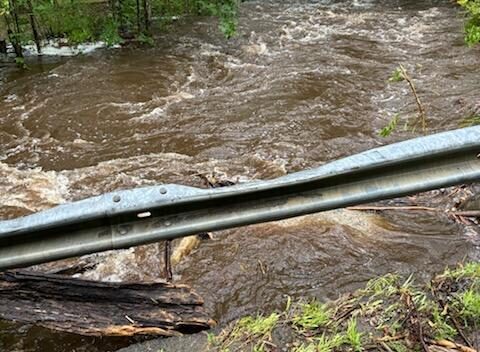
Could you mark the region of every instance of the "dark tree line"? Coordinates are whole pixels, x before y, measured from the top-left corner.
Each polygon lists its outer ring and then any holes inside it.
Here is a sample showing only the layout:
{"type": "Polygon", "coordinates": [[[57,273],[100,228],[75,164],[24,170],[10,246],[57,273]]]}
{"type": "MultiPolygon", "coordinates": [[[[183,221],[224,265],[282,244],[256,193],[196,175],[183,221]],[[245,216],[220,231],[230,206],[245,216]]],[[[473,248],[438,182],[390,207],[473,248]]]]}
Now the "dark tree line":
{"type": "Polygon", "coordinates": [[[176,16],[187,15],[211,15],[220,18],[220,28],[227,38],[235,33],[236,26],[237,0],[0,0],[0,51],[6,51],[6,40],[10,42],[18,59],[23,57],[22,45],[28,42],[34,42],[39,53],[41,53],[42,40],[63,38],[67,39],[70,45],[100,40],[109,45],[113,45],[134,38],[147,43],[152,43],[151,35],[153,31],[160,29],[176,16]],[[2,38],[2,33],[7,38],[2,38]]]}

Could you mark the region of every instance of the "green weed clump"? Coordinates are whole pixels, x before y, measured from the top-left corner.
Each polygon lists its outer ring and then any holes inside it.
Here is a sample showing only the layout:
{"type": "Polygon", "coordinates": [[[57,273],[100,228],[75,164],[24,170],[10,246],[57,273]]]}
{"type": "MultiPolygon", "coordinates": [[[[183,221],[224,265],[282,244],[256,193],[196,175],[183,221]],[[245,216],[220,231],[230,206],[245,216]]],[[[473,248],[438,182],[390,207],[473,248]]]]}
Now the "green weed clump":
{"type": "Polygon", "coordinates": [[[206,15],[215,16],[219,18],[219,29],[224,35],[227,39],[232,37],[236,34],[238,22],[237,23],[238,11],[238,0],[211,1],[205,0],[199,0],[199,5],[200,13],[206,15]]]}
{"type": "Polygon", "coordinates": [[[246,334],[258,337],[264,337],[271,333],[271,332],[277,323],[280,316],[276,313],[272,313],[269,317],[258,316],[255,318],[247,316],[247,317],[240,319],[237,325],[237,334],[246,334]]]}
{"type": "Polygon", "coordinates": [[[379,131],[379,135],[382,137],[387,137],[391,135],[396,129],[398,124],[399,119],[399,115],[397,113],[389,122],[388,124],[379,131]]]}
{"type": "Polygon", "coordinates": [[[459,315],[464,319],[466,324],[470,321],[475,324],[480,324],[480,291],[471,288],[457,296],[457,302],[455,302],[459,310],[459,315]]]}
{"type": "Polygon", "coordinates": [[[362,336],[363,334],[358,331],[357,325],[357,321],[355,318],[351,318],[348,323],[346,333],[346,341],[348,342],[355,352],[359,352],[363,351],[362,340],[362,336]]]}
{"type": "Polygon", "coordinates": [[[405,78],[403,74],[401,69],[398,66],[392,73],[388,81],[393,83],[396,82],[400,82],[405,80],[405,78]]]}
{"type": "Polygon", "coordinates": [[[463,119],[463,120],[460,124],[461,127],[467,127],[471,126],[480,125],[480,115],[474,115],[476,114],[472,115],[463,119]]]}
{"type": "Polygon", "coordinates": [[[447,278],[456,280],[465,279],[471,279],[475,280],[480,279],[480,262],[471,262],[464,264],[459,264],[456,268],[450,269],[452,268],[447,268],[443,274],[438,277],[442,278],[447,278]]]}
{"type": "Polygon", "coordinates": [[[225,329],[217,336],[209,336],[209,350],[222,351],[275,351],[280,348],[295,352],[360,352],[368,350],[381,350],[399,352],[420,350],[434,346],[454,346],[459,350],[471,350],[480,321],[480,262],[471,262],[447,269],[441,274],[432,279],[429,284],[416,284],[413,275],[405,279],[392,273],[370,280],[365,287],[327,304],[314,300],[306,304],[304,299],[293,303],[289,297],[285,311],[267,316],[245,317],[225,329]]]}
{"type": "Polygon", "coordinates": [[[457,330],[451,325],[447,322],[448,318],[447,312],[441,311],[439,307],[435,305],[432,308],[432,315],[431,326],[433,330],[435,339],[440,339],[451,340],[455,338],[458,334],[457,330]]]}
{"type": "Polygon", "coordinates": [[[318,338],[318,342],[316,346],[318,352],[331,352],[337,349],[345,343],[345,338],[343,335],[339,334],[333,334],[335,335],[329,337],[324,334],[323,334],[318,338]]]}
{"type": "MultiPolygon", "coordinates": [[[[409,119],[405,121],[404,128],[405,131],[410,130],[411,132],[415,132],[419,124],[423,133],[426,133],[427,123],[427,117],[425,109],[423,105],[417,92],[417,89],[412,79],[404,66],[401,63],[391,74],[387,82],[394,83],[406,81],[417,106],[418,114],[412,123],[409,119]]],[[[400,114],[397,113],[389,122],[386,126],[381,129],[378,133],[381,137],[387,137],[391,135],[396,129],[400,119],[400,114]]]]}
{"type": "Polygon", "coordinates": [[[293,323],[305,329],[317,329],[326,325],[330,320],[331,312],[327,309],[326,305],[321,303],[317,301],[312,301],[311,303],[301,304],[301,306],[299,314],[293,318],[293,323]]]}
{"type": "Polygon", "coordinates": [[[466,10],[467,20],[465,24],[465,42],[470,46],[480,43],[480,0],[457,0],[458,4],[466,10]]]}

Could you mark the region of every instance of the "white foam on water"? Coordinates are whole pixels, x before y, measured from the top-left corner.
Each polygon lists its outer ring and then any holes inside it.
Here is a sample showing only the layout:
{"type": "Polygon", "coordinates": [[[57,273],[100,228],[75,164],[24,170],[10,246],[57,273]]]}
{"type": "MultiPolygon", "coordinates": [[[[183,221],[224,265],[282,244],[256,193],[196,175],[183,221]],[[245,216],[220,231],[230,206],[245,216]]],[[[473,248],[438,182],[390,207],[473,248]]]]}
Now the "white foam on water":
{"type": "Polygon", "coordinates": [[[436,18],[440,16],[442,16],[442,14],[441,10],[437,7],[431,7],[426,10],[420,11],[418,12],[420,16],[421,16],[424,18],[436,18]]]}
{"type": "Polygon", "coordinates": [[[58,204],[65,203],[69,192],[69,182],[66,177],[54,171],[43,172],[40,168],[28,170],[20,170],[4,163],[0,162],[0,208],[8,207],[21,208],[30,212],[34,212],[49,208],[58,204]]]}
{"type": "Polygon", "coordinates": [[[338,209],[284,220],[277,221],[275,225],[286,228],[295,227],[300,227],[306,224],[317,223],[325,225],[338,226],[338,225],[348,227],[367,236],[377,236],[378,234],[388,232],[386,229],[388,223],[385,218],[377,214],[370,213],[346,209],[338,209]]]}
{"type": "Polygon", "coordinates": [[[125,250],[110,251],[83,257],[89,262],[94,261],[98,262],[94,270],[89,270],[82,274],[75,275],[78,277],[82,277],[83,279],[96,280],[111,282],[119,282],[124,281],[125,274],[130,272],[135,271],[136,260],[135,259],[135,248],[130,248],[125,250]]]}
{"type": "Polygon", "coordinates": [[[179,103],[185,100],[192,99],[195,97],[194,95],[184,91],[180,91],[164,97],[158,97],[153,99],[149,103],[153,105],[163,104],[163,105],[155,107],[149,111],[139,116],[131,118],[135,121],[139,121],[156,120],[166,114],[167,110],[171,105],[179,103]]]}
{"type": "Polygon", "coordinates": [[[156,119],[160,117],[165,115],[165,111],[164,107],[156,107],[152,109],[152,110],[137,117],[132,118],[133,121],[142,121],[147,120],[156,119]]]}
{"type": "Polygon", "coordinates": [[[356,8],[360,8],[364,9],[373,7],[375,5],[375,1],[371,0],[367,1],[368,0],[353,0],[352,2],[352,6],[356,8]]]}
{"type": "MultiPolygon", "coordinates": [[[[121,110],[131,114],[136,113],[140,111],[144,108],[147,103],[148,102],[125,102],[121,103],[111,102],[107,104],[109,105],[118,108],[121,110]]],[[[99,111],[103,110],[102,107],[99,111]]]]}
{"type": "Polygon", "coordinates": [[[257,56],[262,56],[270,54],[270,52],[264,40],[254,32],[252,31],[250,34],[249,44],[245,45],[242,46],[242,50],[246,53],[250,55],[257,56]]]}
{"type": "Polygon", "coordinates": [[[4,99],[4,103],[5,102],[7,103],[12,102],[18,99],[18,96],[15,94],[11,94],[7,95],[4,99]]]}
{"type": "MultiPolygon", "coordinates": [[[[51,40],[47,41],[41,41],[41,55],[52,56],[75,56],[81,54],[87,54],[99,49],[108,47],[106,43],[102,41],[87,43],[80,44],[76,45],[69,45],[68,41],[64,40],[51,40]]],[[[26,56],[35,56],[39,55],[35,44],[32,43],[24,46],[25,51],[24,54],[26,56]]],[[[109,48],[120,48],[120,45],[116,45],[109,48]]]]}

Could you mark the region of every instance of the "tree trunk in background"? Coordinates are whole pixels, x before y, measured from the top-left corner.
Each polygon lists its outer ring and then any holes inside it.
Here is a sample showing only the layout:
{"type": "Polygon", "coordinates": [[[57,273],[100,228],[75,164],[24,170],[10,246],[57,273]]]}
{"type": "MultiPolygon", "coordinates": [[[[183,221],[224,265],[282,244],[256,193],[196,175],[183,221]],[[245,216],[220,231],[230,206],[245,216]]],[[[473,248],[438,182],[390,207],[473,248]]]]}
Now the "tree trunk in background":
{"type": "MultiPolygon", "coordinates": [[[[9,18],[5,13],[4,17],[6,24],[7,28],[7,32],[8,38],[14,49],[17,58],[23,58],[23,51],[21,45],[18,40],[18,31],[15,32],[15,28],[18,28],[14,23],[13,28],[14,28],[12,31],[12,25],[10,22],[9,18]]],[[[14,12],[13,6],[12,8],[12,12],[14,12]]],[[[15,24],[15,19],[14,22],[15,24]]]]}
{"type": "Polygon", "coordinates": [[[20,33],[20,29],[19,25],[17,8],[16,4],[16,0],[9,0],[10,7],[11,11],[11,15],[13,19],[13,31],[15,34],[19,34],[20,33]]]}
{"type": "Polygon", "coordinates": [[[0,38],[0,54],[5,54],[7,53],[7,49],[6,40],[2,38],[0,38]]]}
{"type": "Polygon", "coordinates": [[[113,19],[117,22],[118,25],[121,33],[122,32],[124,31],[124,22],[125,22],[123,17],[122,12],[123,7],[122,0],[109,0],[109,2],[113,19]]]}
{"type": "Polygon", "coordinates": [[[117,0],[108,0],[109,5],[110,7],[110,11],[114,21],[117,21],[116,5],[117,0]]]}
{"type": "Polygon", "coordinates": [[[141,17],[140,10],[141,12],[140,5],[140,0],[136,0],[136,9],[137,27],[137,33],[141,33],[141,17]]]}
{"type": "Polygon", "coordinates": [[[148,34],[150,33],[150,6],[148,0],[143,0],[144,19],[145,33],[148,34]]]}
{"type": "Polygon", "coordinates": [[[7,37],[7,27],[6,22],[4,23],[1,22],[6,20],[2,17],[0,17],[0,54],[6,54],[7,50],[7,45],[6,41],[7,37]]]}
{"type": "Polygon", "coordinates": [[[36,46],[38,55],[39,54],[41,54],[41,50],[40,39],[36,24],[35,15],[34,17],[32,1],[31,0],[27,0],[27,5],[30,13],[29,16],[32,32],[36,46]]]}

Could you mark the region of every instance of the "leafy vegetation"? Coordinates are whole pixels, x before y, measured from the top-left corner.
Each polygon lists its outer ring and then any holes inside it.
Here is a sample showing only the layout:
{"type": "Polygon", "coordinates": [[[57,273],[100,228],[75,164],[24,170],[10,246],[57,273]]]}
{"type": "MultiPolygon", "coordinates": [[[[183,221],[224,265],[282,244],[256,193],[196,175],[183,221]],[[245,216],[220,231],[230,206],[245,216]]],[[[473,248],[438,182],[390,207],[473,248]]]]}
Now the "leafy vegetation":
{"type": "MultiPolygon", "coordinates": [[[[137,38],[140,43],[153,46],[152,27],[160,28],[164,27],[180,16],[189,15],[214,16],[219,19],[219,28],[226,38],[230,38],[234,36],[237,30],[239,0],[77,0],[73,1],[65,0],[0,0],[0,29],[5,27],[10,42],[14,48],[17,57],[23,57],[22,45],[34,41],[40,53],[42,39],[63,38],[67,39],[69,44],[73,45],[89,41],[101,40],[108,46],[116,45],[127,39],[137,38]]],[[[457,0],[458,4],[464,8],[468,19],[465,24],[465,42],[471,46],[480,42],[480,0],[457,0]]],[[[398,82],[408,79],[400,67],[395,70],[389,81],[398,82]]]]}
{"type": "MultiPolygon", "coordinates": [[[[419,96],[415,85],[412,79],[403,65],[399,65],[392,73],[388,81],[394,83],[405,81],[407,82],[411,93],[415,100],[417,107],[418,114],[416,118],[412,124],[407,120],[405,124],[405,130],[410,130],[415,131],[419,123],[421,126],[422,132],[426,132],[427,123],[426,121],[427,119],[425,109],[421,101],[419,96]]],[[[399,114],[396,114],[390,121],[386,126],[379,131],[379,135],[383,137],[389,137],[392,133],[397,127],[399,120],[399,114]]]]}
{"type": "Polygon", "coordinates": [[[303,301],[293,302],[289,299],[285,311],[268,316],[246,317],[232,324],[215,336],[210,334],[208,350],[221,351],[275,351],[279,349],[297,352],[359,352],[369,350],[378,350],[400,352],[428,350],[435,345],[440,350],[475,351],[475,337],[480,321],[480,263],[472,262],[449,269],[432,279],[429,284],[416,285],[413,275],[403,280],[400,275],[390,274],[371,280],[365,287],[327,304],[314,300],[307,303],[303,301]]]}
{"type": "Polygon", "coordinates": [[[148,45],[154,45],[152,34],[154,29],[162,29],[174,19],[184,15],[198,15],[215,16],[219,18],[219,28],[228,39],[236,34],[238,0],[87,0],[0,0],[0,28],[4,27],[8,33],[8,39],[13,46],[17,57],[23,57],[22,46],[29,42],[35,42],[40,52],[42,39],[63,38],[71,45],[92,41],[102,40],[109,46],[121,43],[125,39],[137,38],[140,43],[148,45]]]}
{"type": "Polygon", "coordinates": [[[236,32],[237,24],[237,12],[238,6],[236,1],[228,1],[210,2],[203,0],[199,1],[200,8],[200,12],[205,15],[209,15],[218,17],[220,21],[219,28],[226,38],[230,38],[234,36],[236,32]]]}
{"type": "Polygon", "coordinates": [[[300,314],[294,317],[293,322],[297,325],[305,329],[314,329],[319,328],[326,325],[329,321],[330,317],[330,312],[325,305],[320,303],[316,301],[301,305],[301,309],[300,314]]]}
{"type": "Polygon", "coordinates": [[[397,128],[397,125],[399,120],[399,116],[397,113],[390,121],[386,126],[379,131],[379,135],[382,137],[387,137],[391,135],[393,131],[397,128]]]}
{"type": "Polygon", "coordinates": [[[476,323],[480,323],[480,292],[476,292],[479,290],[469,289],[456,297],[456,301],[455,303],[461,317],[467,321],[471,321],[476,323]]]}
{"type": "Polygon", "coordinates": [[[391,82],[400,82],[405,80],[404,76],[403,75],[402,70],[399,68],[401,67],[397,67],[392,73],[388,81],[391,82]]]}
{"type": "Polygon", "coordinates": [[[325,336],[325,333],[318,338],[318,343],[316,347],[318,352],[329,352],[333,351],[343,345],[344,341],[345,341],[345,337],[339,334],[334,334],[333,336],[329,337],[325,336]]]}
{"type": "Polygon", "coordinates": [[[467,20],[465,24],[465,42],[470,46],[480,43],[480,0],[457,0],[458,4],[463,7],[466,11],[467,15],[467,20]]]}
{"type": "Polygon", "coordinates": [[[355,318],[351,318],[348,323],[346,333],[346,341],[348,342],[355,352],[359,352],[363,351],[362,342],[362,333],[359,332],[357,326],[357,321],[355,318]]]}
{"type": "Polygon", "coordinates": [[[470,126],[479,125],[480,123],[480,115],[473,115],[464,119],[461,123],[461,127],[466,127],[470,126]]]}
{"type": "Polygon", "coordinates": [[[278,321],[279,315],[273,312],[269,317],[257,316],[256,318],[248,317],[243,318],[238,322],[236,334],[248,334],[259,337],[264,337],[270,333],[275,326],[278,321]]]}

